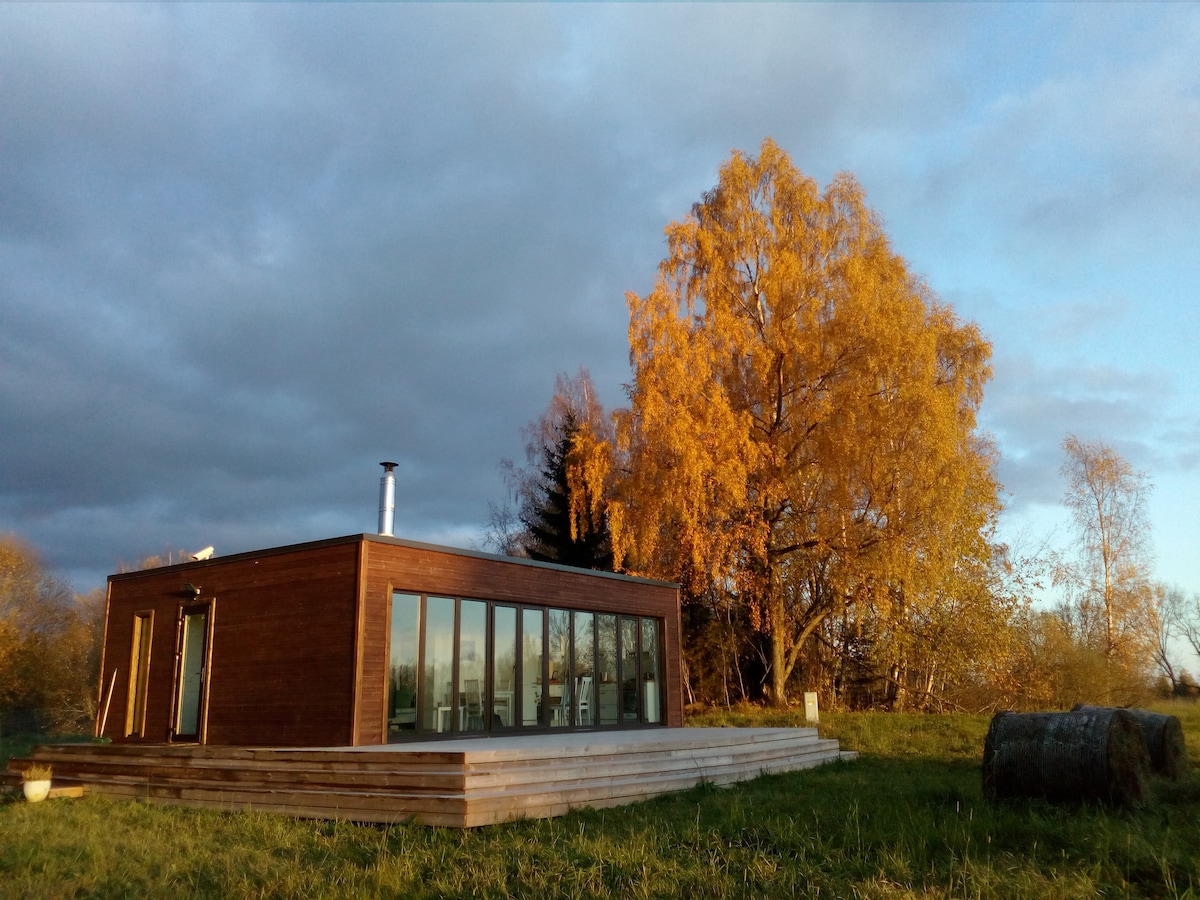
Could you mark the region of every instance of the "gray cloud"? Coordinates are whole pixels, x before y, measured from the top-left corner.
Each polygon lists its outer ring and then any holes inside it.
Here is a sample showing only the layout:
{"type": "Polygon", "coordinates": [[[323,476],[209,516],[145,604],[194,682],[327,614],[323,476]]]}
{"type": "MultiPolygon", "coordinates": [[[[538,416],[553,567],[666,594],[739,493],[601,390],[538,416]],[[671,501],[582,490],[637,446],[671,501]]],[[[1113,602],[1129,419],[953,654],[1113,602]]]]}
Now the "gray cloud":
{"type": "Polygon", "coordinates": [[[17,5],[0,8],[0,530],[24,533],[83,590],[124,559],[214,543],[224,553],[373,528],[378,460],[400,460],[400,531],[415,538],[468,543],[480,533],[489,500],[500,499],[499,459],[522,455],[519,428],[545,408],[556,372],[589,367],[609,406],[621,403],[628,374],[624,292],[651,289],[667,221],[685,215],[733,147],[752,151],[770,134],[821,182],[843,169],[858,173],[902,253],[996,342],[997,372],[984,417],[1003,442],[1005,479],[1019,503],[1056,503],[1057,446],[1065,429],[1109,435],[1148,465],[1194,466],[1197,381],[1175,362],[1198,334],[1184,282],[1195,283],[1196,168],[1198,15],[1187,6],[1130,11],[1060,7],[852,5],[196,5],[17,5]],[[1165,314],[1179,325],[1153,333],[1148,322],[1165,314]],[[1114,340],[1137,348],[1128,358],[1110,352],[1114,340]]]}

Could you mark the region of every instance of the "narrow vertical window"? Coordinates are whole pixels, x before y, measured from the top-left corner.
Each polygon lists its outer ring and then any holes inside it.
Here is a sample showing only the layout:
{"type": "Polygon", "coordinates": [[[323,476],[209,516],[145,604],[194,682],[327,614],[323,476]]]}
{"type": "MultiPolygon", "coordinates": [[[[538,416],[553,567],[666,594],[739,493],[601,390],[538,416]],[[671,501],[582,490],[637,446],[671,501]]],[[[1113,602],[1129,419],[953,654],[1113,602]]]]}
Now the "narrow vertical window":
{"type": "Polygon", "coordinates": [[[595,724],[596,705],[595,700],[596,687],[595,678],[595,640],[594,613],[576,612],[573,615],[574,637],[574,686],[575,702],[574,725],[589,727],[595,724]]]}
{"type": "Polygon", "coordinates": [[[547,697],[543,691],[542,675],[544,654],[543,612],[535,609],[521,609],[522,633],[522,664],[521,668],[522,690],[522,701],[521,722],[522,726],[535,726],[546,722],[546,707],[547,697]]]}
{"type": "Polygon", "coordinates": [[[548,689],[549,723],[554,727],[564,727],[570,725],[572,718],[571,711],[573,703],[571,665],[571,612],[560,609],[550,609],[548,613],[549,635],[549,685],[548,689]]]}
{"type": "Polygon", "coordinates": [[[639,697],[638,620],[633,617],[622,616],[620,620],[620,639],[621,723],[636,723],[639,719],[639,697]]]}
{"type": "Polygon", "coordinates": [[[176,694],[176,714],[174,728],[174,738],[178,740],[201,741],[205,717],[210,605],[181,608],[177,651],[179,655],[176,694]]]}
{"type": "Polygon", "coordinates": [[[643,689],[644,719],[646,723],[661,723],[660,674],[659,628],[657,619],[641,618],[641,650],[643,689]]]}
{"type": "Polygon", "coordinates": [[[458,666],[458,698],[457,730],[467,732],[479,732],[484,730],[485,724],[484,704],[487,618],[487,603],[479,601],[461,600],[460,619],[458,666]]]}
{"type": "Polygon", "coordinates": [[[130,674],[126,711],[125,736],[145,737],[146,700],[148,687],[153,615],[152,611],[134,615],[131,645],[130,674]]]}
{"type": "Polygon", "coordinates": [[[416,728],[417,711],[416,707],[419,640],[419,621],[420,599],[417,595],[394,592],[392,599],[389,652],[389,671],[387,721],[388,740],[392,740],[412,734],[416,728]]]}
{"type": "Polygon", "coordinates": [[[597,656],[596,660],[598,717],[597,721],[600,726],[615,726],[620,722],[619,711],[620,707],[619,692],[617,642],[617,616],[610,614],[598,614],[596,618],[597,632],[597,656]]]}
{"type": "Polygon", "coordinates": [[[424,641],[424,667],[421,694],[421,724],[423,730],[431,732],[446,732],[451,730],[455,705],[453,675],[455,620],[455,601],[449,598],[427,597],[426,602],[424,641]]]}
{"type": "Polygon", "coordinates": [[[516,649],[517,645],[516,620],[516,608],[496,605],[493,615],[493,646],[494,650],[492,684],[492,727],[510,727],[515,724],[516,649]]]}

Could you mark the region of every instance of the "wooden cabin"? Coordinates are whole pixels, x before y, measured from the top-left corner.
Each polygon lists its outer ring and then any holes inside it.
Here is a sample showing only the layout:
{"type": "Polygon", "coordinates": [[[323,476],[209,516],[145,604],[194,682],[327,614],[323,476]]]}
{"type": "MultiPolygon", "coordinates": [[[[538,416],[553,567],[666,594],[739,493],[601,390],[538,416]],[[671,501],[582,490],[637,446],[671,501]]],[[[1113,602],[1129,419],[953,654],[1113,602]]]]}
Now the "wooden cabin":
{"type": "Polygon", "coordinates": [[[381,534],[362,534],[110,576],[100,689],[101,733],[116,743],[176,743],[284,747],[372,746],[414,740],[682,726],[679,594],[674,584],[412,542],[381,534]]]}

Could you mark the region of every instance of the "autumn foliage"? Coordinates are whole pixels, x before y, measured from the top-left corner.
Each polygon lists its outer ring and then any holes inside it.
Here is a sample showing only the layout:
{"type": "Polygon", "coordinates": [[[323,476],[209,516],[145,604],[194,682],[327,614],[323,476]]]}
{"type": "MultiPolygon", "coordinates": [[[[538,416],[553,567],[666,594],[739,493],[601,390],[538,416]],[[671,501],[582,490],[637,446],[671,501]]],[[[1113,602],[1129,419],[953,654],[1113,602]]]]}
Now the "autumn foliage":
{"type": "Polygon", "coordinates": [[[95,713],[103,602],[103,595],[75,596],[67,585],[45,569],[35,551],[17,537],[0,535],[0,729],[57,729],[90,726],[95,713]]]}
{"type": "Polygon", "coordinates": [[[1154,598],[1149,576],[1150,550],[1146,503],[1151,486],[1147,476],[1134,470],[1114,449],[1100,441],[1086,441],[1070,434],[1062,443],[1066,459],[1061,471],[1067,482],[1064,503],[1071,512],[1079,537],[1076,558],[1064,560],[1057,575],[1068,593],[1072,622],[1077,625],[1080,639],[1121,670],[1134,670],[1152,654],[1151,639],[1154,632],[1154,598]]]}
{"type": "Polygon", "coordinates": [[[970,631],[996,614],[986,583],[991,562],[990,532],[999,507],[993,447],[975,425],[989,371],[990,347],[975,325],[960,321],[896,255],[854,177],[839,174],[823,193],[768,139],[756,158],[735,152],[689,217],[666,228],[669,252],[649,295],[629,294],[631,362],[630,408],[618,414],[619,477],[613,480],[610,516],[616,564],[626,570],[680,581],[688,598],[759,642],[766,693],[782,704],[793,681],[808,687],[849,677],[856,661],[885,667],[895,685],[936,678],[951,652],[970,654],[970,631]],[[929,643],[952,630],[963,640],[938,651],[929,643]]]}
{"type": "Polygon", "coordinates": [[[520,503],[518,517],[522,529],[514,536],[513,545],[530,559],[611,571],[613,562],[606,516],[605,493],[611,460],[612,425],[601,406],[587,369],[581,368],[575,376],[558,375],[549,407],[541,417],[524,428],[528,466],[521,468],[506,463],[520,503]]]}
{"type": "Polygon", "coordinates": [[[841,173],[823,190],[768,139],[756,156],[734,151],[689,216],[666,227],[667,253],[649,294],[628,293],[631,376],[627,406],[605,421],[587,375],[559,378],[549,409],[533,428],[523,492],[520,541],[528,552],[556,536],[564,548],[539,558],[568,560],[572,542],[597,542],[615,569],[677,582],[682,586],[685,695],[700,704],[765,699],[783,705],[794,692],[816,690],[826,706],[939,709],[1068,708],[1079,702],[1127,704],[1145,701],[1156,666],[1176,693],[1192,684],[1171,658],[1177,639],[1200,649],[1200,600],[1151,582],[1144,502],[1150,483],[1103,443],[1066,439],[1066,502],[1079,533],[1072,552],[1008,547],[994,536],[1001,505],[996,446],[976,421],[990,373],[991,346],[977,327],[940,300],[894,249],[856,179],[841,173]],[[1051,589],[1063,592],[1057,607],[1048,604],[1051,589]]]}

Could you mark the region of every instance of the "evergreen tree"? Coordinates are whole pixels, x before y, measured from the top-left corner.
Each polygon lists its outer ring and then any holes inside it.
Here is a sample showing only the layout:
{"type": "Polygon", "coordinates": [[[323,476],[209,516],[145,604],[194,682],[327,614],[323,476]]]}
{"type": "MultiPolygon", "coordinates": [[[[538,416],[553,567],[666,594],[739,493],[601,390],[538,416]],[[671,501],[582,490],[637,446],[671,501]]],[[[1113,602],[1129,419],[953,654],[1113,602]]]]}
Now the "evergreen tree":
{"type": "Polygon", "coordinates": [[[613,567],[612,551],[606,517],[601,515],[599,521],[590,523],[592,527],[582,530],[572,522],[569,464],[580,430],[574,411],[567,409],[553,426],[553,433],[541,448],[542,458],[536,477],[527,483],[524,491],[520,518],[526,530],[525,552],[530,559],[592,569],[611,571],[613,567]]]}

